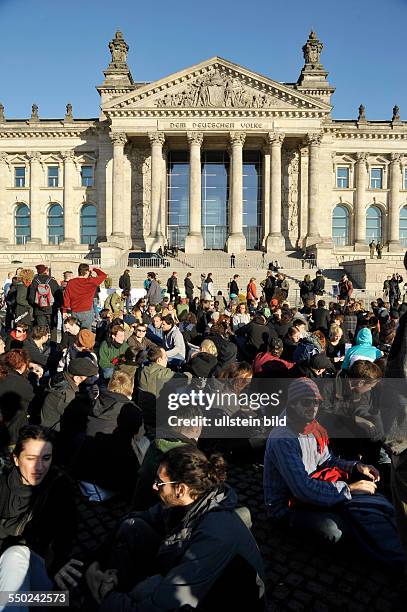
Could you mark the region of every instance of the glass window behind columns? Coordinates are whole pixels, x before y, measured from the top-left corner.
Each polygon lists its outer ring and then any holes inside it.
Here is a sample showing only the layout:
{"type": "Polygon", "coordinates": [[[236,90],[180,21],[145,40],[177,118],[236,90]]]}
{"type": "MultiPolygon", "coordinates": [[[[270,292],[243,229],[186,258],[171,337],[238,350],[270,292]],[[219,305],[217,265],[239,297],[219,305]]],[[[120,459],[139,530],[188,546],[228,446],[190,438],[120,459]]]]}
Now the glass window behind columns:
{"type": "Polygon", "coordinates": [[[202,230],[205,249],[211,249],[220,250],[224,249],[228,234],[228,227],[229,175],[229,156],[226,151],[203,151],[202,157],[202,230]]]}
{"type": "Polygon", "coordinates": [[[260,250],[262,237],[262,157],[260,151],[243,150],[243,232],[246,238],[246,248],[249,250],[260,250]]]}
{"type": "Polygon", "coordinates": [[[167,221],[167,236],[169,246],[177,246],[184,249],[185,243],[185,238],[188,232],[189,226],[189,155],[188,151],[170,151],[168,155],[167,174],[167,200],[168,204],[167,208],[168,212],[167,221]]]}

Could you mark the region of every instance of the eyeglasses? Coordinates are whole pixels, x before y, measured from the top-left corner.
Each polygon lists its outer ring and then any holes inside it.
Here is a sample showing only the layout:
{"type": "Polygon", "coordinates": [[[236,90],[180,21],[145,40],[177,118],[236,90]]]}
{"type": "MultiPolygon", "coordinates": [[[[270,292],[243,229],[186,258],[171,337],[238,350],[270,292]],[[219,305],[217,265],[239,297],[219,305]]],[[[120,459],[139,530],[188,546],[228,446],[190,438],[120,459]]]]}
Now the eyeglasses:
{"type": "Polygon", "coordinates": [[[176,484],[179,482],[177,481],[171,481],[165,482],[167,481],[163,481],[158,477],[157,476],[152,485],[158,488],[165,485],[170,484],[176,484]]]}
{"type": "Polygon", "coordinates": [[[136,329],[137,333],[141,332],[142,333],[146,333],[146,329],[137,329],[137,331],[136,329]]]}
{"type": "Polygon", "coordinates": [[[315,406],[319,407],[321,403],[321,400],[315,399],[307,398],[301,400],[301,404],[304,408],[308,408],[315,407],[315,406]]]}
{"type": "Polygon", "coordinates": [[[25,333],[24,332],[24,330],[20,329],[16,329],[15,332],[21,334],[25,333]]]}

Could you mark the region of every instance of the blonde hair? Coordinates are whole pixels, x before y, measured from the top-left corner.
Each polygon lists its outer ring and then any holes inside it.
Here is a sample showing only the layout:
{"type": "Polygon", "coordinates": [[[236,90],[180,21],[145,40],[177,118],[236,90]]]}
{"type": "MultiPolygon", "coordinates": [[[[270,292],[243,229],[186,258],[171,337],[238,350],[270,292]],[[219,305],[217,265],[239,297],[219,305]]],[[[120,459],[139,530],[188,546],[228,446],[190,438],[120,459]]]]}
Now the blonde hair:
{"type": "Polygon", "coordinates": [[[115,370],[108,384],[108,390],[114,392],[123,394],[127,397],[131,397],[133,392],[134,383],[134,379],[130,375],[123,371],[115,370]]]}
{"type": "Polygon", "coordinates": [[[26,268],[22,268],[24,269],[21,269],[18,275],[18,277],[26,286],[30,285],[33,279],[34,275],[34,271],[32,269],[26,268]]]}
{"type": "Polygon", "coordinates": [[[336,336],[342,337],[343,333],[342,328],[338,325],[334,323],[332,324],[331,325],[329,331],[329,338],[336,336]]]}
{"type": "Polygon", "coordinates": [[[218,353],[215,343],[211,340],[210,339],[206,339],[201,343],[200,348],[202,352],[204,352],[208,353],[216,357],[218,353]]]}

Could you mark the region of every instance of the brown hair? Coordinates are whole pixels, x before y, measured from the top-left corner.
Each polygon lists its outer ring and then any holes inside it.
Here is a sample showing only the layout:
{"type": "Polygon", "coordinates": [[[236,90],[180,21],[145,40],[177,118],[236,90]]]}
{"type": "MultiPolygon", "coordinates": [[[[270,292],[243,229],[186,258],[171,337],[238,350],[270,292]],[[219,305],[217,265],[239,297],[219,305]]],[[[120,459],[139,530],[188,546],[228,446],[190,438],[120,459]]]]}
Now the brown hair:
{"type": "Polygon", "coordinates": [[[28,352],[23,349],[12,349],[0,357],[1,364],[13,370],[18,370],[24,367],[26,371],[29,366],[30,361],[28,352]]]}
{"type": "Polygon", "coordinates": [[[89,265],[86,263],[80,263],[78,267],[78,275],[81,276],[85,276],[86,274],[90,269],[89,265]]]}
{"type": "Polygon", "coordinates": [[[119,370],[115,370],[108,384],[108,390],[113,392],[120,393],[128,397],[131,397],[133,392],[134,381],[131,376],[127,373],[119,370]]]}
{"type": "Polygon", "coordinates": [[[368,381],[375,381],[379,379],[383,376],[382,372],[380,368],[377,364],[370,361],[364,360],[356,360],[353,364],[349,369],[349,376],[352,378],[362,379],[368,381]]]}

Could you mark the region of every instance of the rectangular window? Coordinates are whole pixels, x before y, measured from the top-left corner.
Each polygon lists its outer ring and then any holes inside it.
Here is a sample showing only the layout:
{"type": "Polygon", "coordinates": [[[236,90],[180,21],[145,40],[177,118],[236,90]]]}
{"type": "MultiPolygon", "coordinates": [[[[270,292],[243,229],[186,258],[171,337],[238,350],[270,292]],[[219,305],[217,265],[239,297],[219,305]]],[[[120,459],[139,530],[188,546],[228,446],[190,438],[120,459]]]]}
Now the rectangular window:
{"type": "Polygon", "coordinates": [[[84,187],[93,187],[94,183],[94,170],[93,166],[85,165],[81,167],[81,185],[84,187]]]}
{"type": "Polygon", "coordinates": [[[383,169],[381,168],[371,168],[370,175],[370,188],[373,189],[382,189],[383,187],[383,169]]]}
{"type": "Polygon", "coordinates": [[[48,187],[58,187],[59,185],[59,167],[57,166],[48,166],[48,187]]]}
{"type": "Polygon", "coordinates": [[[345,189],[349,188],[349,168],[347,167],[337,167],[336,172],[336,184],[337,188],[345,189]]]}
{"type": "Polygon", "coordinates": [[[15,187],[18,188],[25,187],[25,167],[15,167],[15,187]]]}

